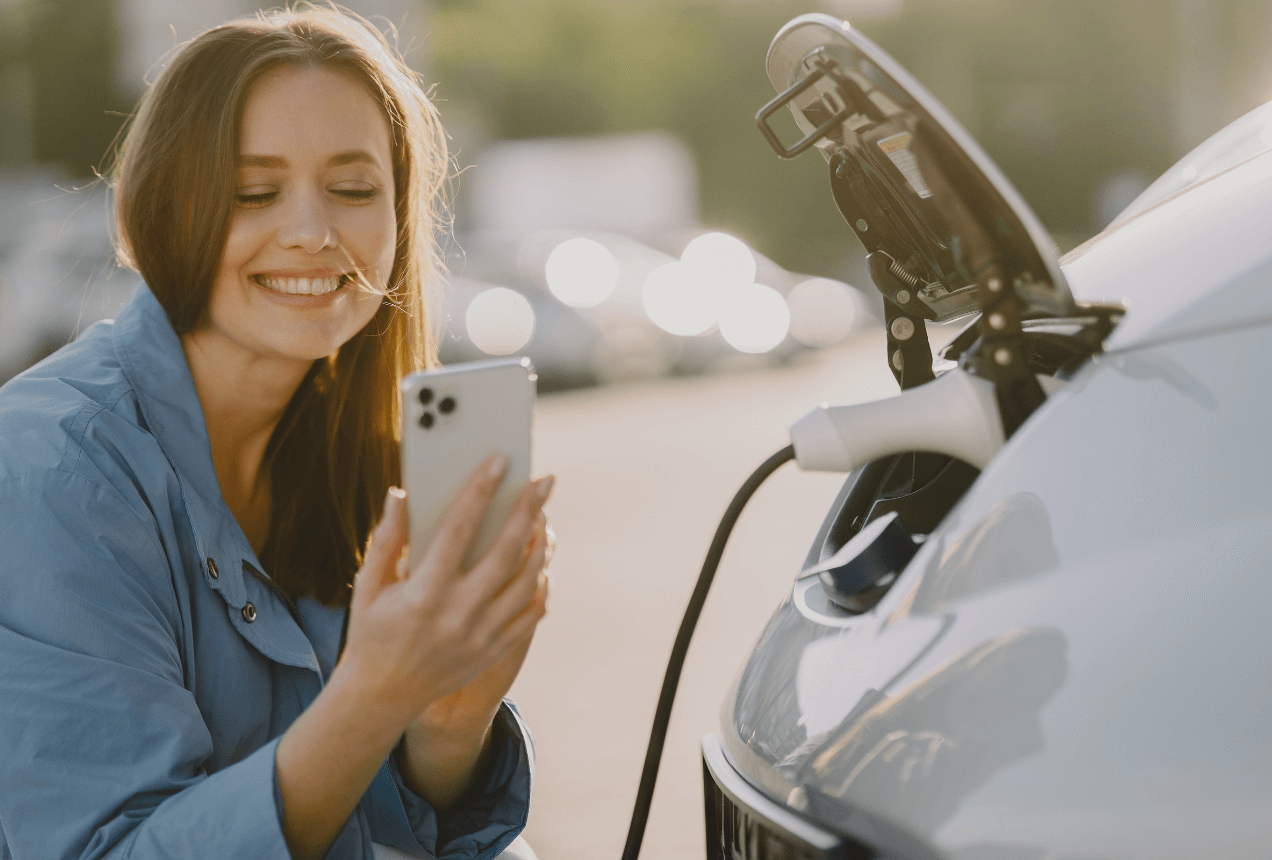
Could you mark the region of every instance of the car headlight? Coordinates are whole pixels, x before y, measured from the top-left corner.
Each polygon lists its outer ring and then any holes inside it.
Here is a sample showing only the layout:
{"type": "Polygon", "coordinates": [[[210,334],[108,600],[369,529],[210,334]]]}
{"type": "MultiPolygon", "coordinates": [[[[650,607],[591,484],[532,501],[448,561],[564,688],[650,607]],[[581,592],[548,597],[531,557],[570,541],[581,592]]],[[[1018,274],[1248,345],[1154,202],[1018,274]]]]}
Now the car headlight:
{"type": "Polygon", "coordinates": [[[817,791],[802,796],[812,805],[802,814],[765,796],[740,774],[725,752],[720,735],[714,733],[702,739],[707,860],[940,860],[936,850],[915,834],[865,810],[848,806],[817,791]],[[834,820],[833,828],[823,824],[825,820],[834,820]]]}
{"type": "Polygon", "coordinates": [[[741,777],[727,760],[718,735],[707,735],[702,742],[707,849],[707,860],[843,860],[876,856],[863,845],[850,843],[837,834],[810,822],[764,796],[741,777]]]}

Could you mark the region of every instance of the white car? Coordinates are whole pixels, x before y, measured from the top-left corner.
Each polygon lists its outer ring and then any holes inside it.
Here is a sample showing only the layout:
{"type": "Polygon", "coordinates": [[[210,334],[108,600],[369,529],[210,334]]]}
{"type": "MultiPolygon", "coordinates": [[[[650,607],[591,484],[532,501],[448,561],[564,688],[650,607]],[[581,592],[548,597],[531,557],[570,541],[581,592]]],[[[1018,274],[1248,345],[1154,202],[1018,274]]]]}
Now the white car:
{"type": "MultiPolygon", "coordinates": [[[[829,160],[835,200],[871,256],[876,283],[888,301],[889,360],[908,398],[957,377],[986,392],[996,432],[977,467],[948,456],[968,431],[943,413],[932,415],[921,455],[893,451],[862,468],[845,455],[843,469],[853,469],[785,603],[777,609],[723,706],[721,731],[703,739],[708,857],[712,860],[878,857],[894,860],[1153,860],[1272,857],[1272,380],[1272,103],[1226,127],[1160,178],[1100,235],[1060,259],[1036,218],[971,138],[897,63],[841,20],[810,14],[786,24],[770,47],[767,71],[780,94],[758,117],[780,155],[816,147],[829,160]],[[975,313],[967,329],[933,365],[922,322],[975,313]],[[807,137],[790,146],[768,129],[768,117],[788,105],[807,137]]],[[[818,461],[794,430],[795,455],[803,465],[837,469],[833,455],[818,461]]],[[[823,410],[851,448],[855,414],[823,410]]]]}

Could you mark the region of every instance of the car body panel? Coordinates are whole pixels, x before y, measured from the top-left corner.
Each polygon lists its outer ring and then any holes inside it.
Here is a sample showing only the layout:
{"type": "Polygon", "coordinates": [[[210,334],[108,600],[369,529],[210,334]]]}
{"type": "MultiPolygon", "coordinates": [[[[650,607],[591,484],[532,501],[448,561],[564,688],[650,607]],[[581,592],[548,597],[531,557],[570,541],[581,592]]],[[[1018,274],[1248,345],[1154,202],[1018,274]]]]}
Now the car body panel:
{"type": "Polygon", "coordinates": [[[774,799],[788,800],[797,785],[810,800],[805,812],[822,821],[837,808],[860,808],[895,823],[958,860],[1045,857],[1185,858],[1203,853],[1235,858],[1265,856],[1272,837],[1272,653],[1265,615],[1272,602],[1272,522],[1269,385],[1256,357],[1272,349],[1272,328],[1265,325],[1133,350],[1092,363],[1026,423],[922,548],[875,611],[834,624],[797,592],[775,615],[723,710],[725,744],[738,768],[774,799]]]}
{"type": "MultiPolygon", "coordinates": [[[[1272,152],[1264,152],[1110,229],[1067,255],[1062,261],[1075,297],[1080,301],[1117,303],[1126,306],[1127,314],[1104,346],[1107,352],[1149,343],[1272,320],[1272,293],[1265,275],[1272,258],[1272,152]]],[[[1272,112],[1260,109],[1271,123],[1272,112]]]]}

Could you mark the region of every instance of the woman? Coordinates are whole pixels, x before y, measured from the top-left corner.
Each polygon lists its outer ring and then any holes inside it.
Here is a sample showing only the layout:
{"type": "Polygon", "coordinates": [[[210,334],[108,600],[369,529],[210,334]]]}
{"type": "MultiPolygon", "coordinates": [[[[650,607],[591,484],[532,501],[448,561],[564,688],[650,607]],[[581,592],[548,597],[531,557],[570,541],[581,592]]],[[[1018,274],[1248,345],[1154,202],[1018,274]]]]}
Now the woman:
{"type": "Polygon", "coordinates": [[[505,467],[495,459],[475,475],[449,512],[446,527],[413,570],[405,567],[405,498],[398,489],[397,382],[405,372],[436,361],[423,294],[438,274],[435,205],[447,167],[443,131],[415,78],[374,29],[332,10],[304,9],[239,21],[206,32],[181,49],[146,95],[124,143],[115,176],[120,253],[147,282],[119,314],[0,389],[0,857],[370,857],[373,843],[437,857],[492,857],[514,840],[526,820],[532,755],[528,732],[504,695],[515,678],[546,603],[544,504],[552,478],[527,485],[495,546],[469,571],[459,563],[505,467]]]}

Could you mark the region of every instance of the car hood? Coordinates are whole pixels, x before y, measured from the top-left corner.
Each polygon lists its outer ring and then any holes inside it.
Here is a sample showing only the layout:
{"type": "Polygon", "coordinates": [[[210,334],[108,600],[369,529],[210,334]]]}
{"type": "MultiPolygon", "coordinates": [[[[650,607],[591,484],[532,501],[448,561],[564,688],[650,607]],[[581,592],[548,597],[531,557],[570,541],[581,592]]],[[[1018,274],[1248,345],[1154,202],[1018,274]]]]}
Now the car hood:
{"type": "Polygon", "coordinates": [[[1062,258],[1061,265],[1077,301],[1122,304],[1128,312],[1105,345],[1107,351],[1117,351],[1249,325],[1264,324],[1272,317],[1272,184],[1272,102],[1243,117],[1199,147],[1201,155],[1237,155],[1207,177],[1195,151],[1162,178],[1201,173],[1201,179],[1177,191],[1167,187],[1164,198],[1152,187],[1106,230],[1062,258]],[[1249,147],[1251,125],[1260,130],[1261,146],[1249,147]]]}

